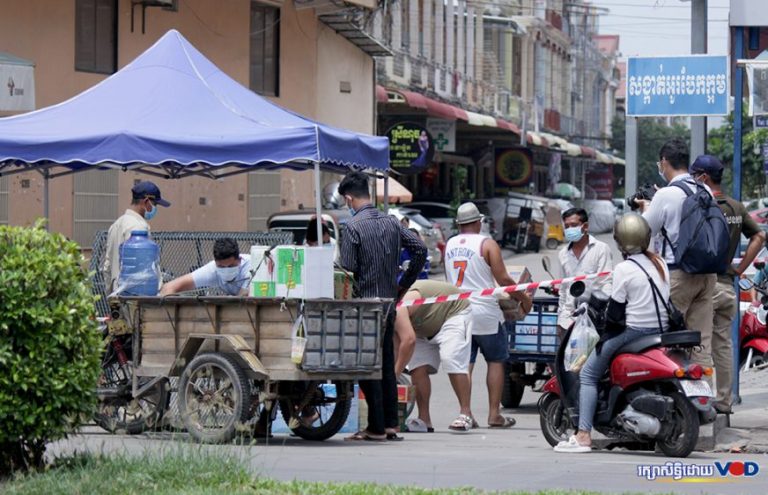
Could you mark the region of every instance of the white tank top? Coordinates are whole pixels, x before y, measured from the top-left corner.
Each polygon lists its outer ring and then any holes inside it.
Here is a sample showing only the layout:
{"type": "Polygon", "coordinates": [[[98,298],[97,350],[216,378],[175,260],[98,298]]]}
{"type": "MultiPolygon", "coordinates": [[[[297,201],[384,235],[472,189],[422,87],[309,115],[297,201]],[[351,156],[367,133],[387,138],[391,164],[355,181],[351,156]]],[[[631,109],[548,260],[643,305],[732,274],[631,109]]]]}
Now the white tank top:
{"type": "MultiPolygon", "coordinates": [[[[466,291],[471,291],[497,287],[490,267],[482,255],[482,246],[487,237],[479,234],[460,234],[450,239],[446,245],[445,256],[445,264],[446,276],[449,282],[466,291]]],[[[499,323],[503,321],[503,315],[496,297],[474,297],[470,298],[472,314],[472,334],[477,335],[488,335],[497,333],[499,323]]]]}

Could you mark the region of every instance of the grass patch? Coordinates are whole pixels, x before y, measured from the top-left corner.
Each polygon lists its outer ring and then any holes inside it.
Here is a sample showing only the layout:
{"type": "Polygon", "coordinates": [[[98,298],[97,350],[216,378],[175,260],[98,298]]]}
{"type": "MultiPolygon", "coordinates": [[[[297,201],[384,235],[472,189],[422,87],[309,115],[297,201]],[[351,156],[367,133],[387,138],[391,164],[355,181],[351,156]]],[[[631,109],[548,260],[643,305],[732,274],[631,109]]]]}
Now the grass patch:
{"type": "MultiPolygon", "coordinates": [[[[467,487],[451,489],[428,489],[368,483],[320,483],[300,481],[284,482],[254,476],[247,468],[243,460],[234,456],[194,449],[185,449],[159,454],[146,453],[142,456],[81,454],[59,459],[46,471],[17,477],[0,482],[0,493],[11,495],[97,494],[101,495],[156,494],[229,494],[364,495],[477,495],[489,493],[467,487]]],[[[597,492],[569,491],[538,491],[536,495],[591,495],[597,492]]],[[[498,492],[507,495],[524,495],[532,492],[498,492]]]]}

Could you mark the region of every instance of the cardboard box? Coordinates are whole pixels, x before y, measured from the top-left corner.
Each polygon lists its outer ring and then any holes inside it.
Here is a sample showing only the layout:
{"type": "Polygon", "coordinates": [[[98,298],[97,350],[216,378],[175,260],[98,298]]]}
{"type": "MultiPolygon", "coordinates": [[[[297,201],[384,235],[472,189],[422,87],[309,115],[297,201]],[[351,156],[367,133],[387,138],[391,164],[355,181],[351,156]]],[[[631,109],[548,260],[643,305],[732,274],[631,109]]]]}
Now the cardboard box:
{"type": "Polygon", "coordinates": [[[276,286],[276,296],[280,297],[300,299],[317,298],[333,298],[334,292],[334,278],[333,271],[334,250],[330,247],[278,246],[273,251],[273,256],[275,260],[276,286]]]}
{"type": "Polygon", "coordinates": [[[352,299],[353,293],[353,279],[351,274],[339,271],[334,271],[334,299],[341,300],[345,300],[352,299]]]}
{"type": "MultiPolygon", "coordinates": [[[[398,385],[398,418],[400,430],[404,431],[408,417],[407,413],[409,409],[409,404],[415,402],[415,387],[412,385],[398,385]]],[[[367,428],[368,413],[368,409],[363,392],[359,389],[358,394],[358,407],[357,409],[359,414],[358,423],[360,431],[367,428]]]]}
{"type": "MultiPolygon", "coordinates": [[[[518,321],[523,319],[526,315],[522,310],[518,302],[518,301],[505,297],[499,299],[499,304],[504,314],[505,321],[518,321]]],[[[528,283],[532,282],[532,278],[530,272],[527,267],[520,265],[507,265],[506,268],[511,278],[518,284],[528,283]]]]}
{"type": "Polygon", "coordinates": [[[250,297],[276,297],[276,277],[274,259],[271,252],[269,257],[265,259],[265,255],[270,248],[265,246],[252,246],[250,251],[251,261],[251,266],[254,273],[249,292],[250,297]]]}

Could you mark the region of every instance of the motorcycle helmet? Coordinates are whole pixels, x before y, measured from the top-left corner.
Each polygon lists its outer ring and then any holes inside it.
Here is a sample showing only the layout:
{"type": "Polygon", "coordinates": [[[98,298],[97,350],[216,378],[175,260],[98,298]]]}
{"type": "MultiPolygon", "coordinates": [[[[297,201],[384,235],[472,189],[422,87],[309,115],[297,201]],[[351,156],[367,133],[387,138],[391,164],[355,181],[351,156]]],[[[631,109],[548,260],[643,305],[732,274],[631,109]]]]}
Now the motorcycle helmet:
{"type": "Polygon", "coordinates": [[[614,238],[621,252],[626,255],[638,254],[648,249],[650,242],[651,234],[651,230],[647,222],[641,215],[634,213],[627,213],[620,218],[616,223],[614,229],[614,238]]]}

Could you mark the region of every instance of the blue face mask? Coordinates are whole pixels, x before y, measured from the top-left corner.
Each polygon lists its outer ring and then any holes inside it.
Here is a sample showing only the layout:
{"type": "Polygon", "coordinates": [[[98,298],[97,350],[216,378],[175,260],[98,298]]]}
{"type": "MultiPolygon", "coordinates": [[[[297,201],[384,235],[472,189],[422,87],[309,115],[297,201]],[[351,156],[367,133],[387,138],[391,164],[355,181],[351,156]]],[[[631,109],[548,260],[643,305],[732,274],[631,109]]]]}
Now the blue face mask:
{"type": "Polygon", "coordinates": [[[577,242],[583,237],[584,233],[581,226],[577,226],[575,227],[570,227],[565,229],[565,237],[568,242],[577,242]]]}
{"type": "Polygon", "coordinates": [[[154,209],[145,211],[144,218],[148,221],[153,219],[156,215],[158,211],[158,209],[157,205],[152,205],[154,209]]]}

